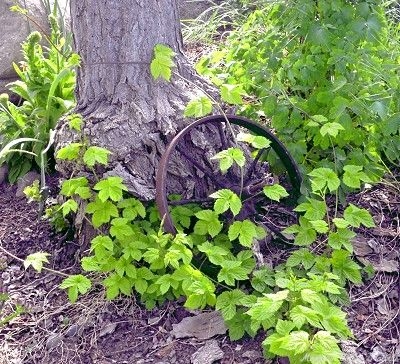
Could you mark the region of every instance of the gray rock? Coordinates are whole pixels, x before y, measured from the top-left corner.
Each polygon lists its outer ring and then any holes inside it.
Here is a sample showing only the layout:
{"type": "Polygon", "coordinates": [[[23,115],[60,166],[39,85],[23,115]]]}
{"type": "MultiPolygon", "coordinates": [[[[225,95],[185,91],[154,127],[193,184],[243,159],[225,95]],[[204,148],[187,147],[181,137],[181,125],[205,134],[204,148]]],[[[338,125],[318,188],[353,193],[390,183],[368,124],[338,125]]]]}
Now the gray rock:
{"type": "Polygon", "coordinates": [[[35,180],[39,180],[40,182],[40,176],[37,172],[33,171],[29,171],[29,172],[24,175],[24,176],[19,178],[17,182],[17,186],[16,197],[24,197],[24,193],[23,192],[24,188],[31,185],[35,180]]]}
{"type": "Polygon", "coordinates": [[[370,354],[371,359],[372,357],[373,362],[380,363],[381,363],[385,362],[386,356],[386,355],[383,351],[379,346],[375,346],[370,354]]]}
{"type": "MultiPolygon", "coordinates": [[[[21,49],[21,44],[32,31],[40,31],[44,30],[48,35],[49,29],[47,18],[47,13],[42,0],[0,0],[0,22],[1,26],[0,39],[0,93],[9,91],[5,87],[7,84],[16,80],[17,76],[12,66],[12,62],[17,63],[23,60],[21,49]],[[40,25],[40,28],[34,23],[19,13],[10,11],[10,6],[17,5],[28,10],[29,15],[36,23],[40,25]]],[[[69,23],[69,13],[67,5],[67,0],[58,0],[62,13],[65,13],[65,18],[69,23]]]]}
{"type": "Polygon", "coordinates": [[[345,364],[365,364],[365,360],[362,354],[361,354],[356,351],[358,345],[354,342],[349,340],[342,340],[340,343],[342,349],[343,355],[342,363],[345,364]]]}
{"type": "Polygon", "coordinates": [[[189,20],[194,19],[198,17],[204,13],[206,18],[211,17],[212,11],[207,12],[207,10],[216,5],[222,3],[222,0],[178,0],[180,20],[189,20]]]}
{"type": "Polygon", "coordinates": [[[194,364],[211,364],[218,360],[222,359],[224,355],[223,351],[220,348],[217,341],[215,340],[209,340],[209,341],[192,355],[191,358],[191,363],[194,364]]]}
{"type": "Polygon", "coordinates": [[[243,358],[246,358],[254,360],[259,359],[263,357],[261,352],[260,351],[252,350],[248,350],[250,351],[245,351],[242,355],[243,358]]]}
{"type": "Polygon", "coordinates": [[[218,311],[209,312],[200,314],[196,316],[188,317],[184,318],[180,323],[171,325],[173,326],[172,334],[177,338],[190,337],[194,337],[202,340],[211,338],[213,336],[226,333],[227,329],[221,315],[218,311]]]}
{"type": "MultiPolygon", "coordinates": [[[[24,8],[24,0],[4,0],[0,2],[0,22],[2,29],[0,33],[0,80],[2,84],[1,86],[14,80],[16,76],[12,66],[12,62],[18,62],[22,60],[21,44],[26,38],[29,33],[34,30],[40,30],[30,21],[28,22],[25,17],[18,13],[9,11],[10,7],[16,4],[24,8]]],[[[25,0],[25,2],[33,19],[46,29],[48,28],[43,20],[46,16],[40,0],[25,0]]],[[[4,89],[0,88],[0,93],[5,91],[4,89]]]]}
{"type": "Polygon", "coordinates": [[[49,336],[46,342],[46,349],[50,351],[51,350],[55,348],[61,344],[63,337],[61,334],[57,333],[53,333],[53,334],[49,336]]]}
{"type": "Polygon", "coordinates": [[[6,182],[8,174],[8,169],[7,164],[6,166],[5,164],[0,167],[0,185],[6,182]]]}

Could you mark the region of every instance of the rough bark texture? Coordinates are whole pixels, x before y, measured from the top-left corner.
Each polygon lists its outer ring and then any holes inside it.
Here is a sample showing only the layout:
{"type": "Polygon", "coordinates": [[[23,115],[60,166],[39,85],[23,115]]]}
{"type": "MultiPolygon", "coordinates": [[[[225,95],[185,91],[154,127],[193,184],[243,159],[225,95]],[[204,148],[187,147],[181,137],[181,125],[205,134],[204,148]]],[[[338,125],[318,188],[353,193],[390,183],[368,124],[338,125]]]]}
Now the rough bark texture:
{"type": "MultiPolygon", "coordinates": [[[[191,71],[187,65],[181,51],[182,44],[177,4],[175,0],[71,0],[71,16],[76,48],[82,60],[78,75],[76,92],[77,98],[77,106],[74,112],[81,113],[84,119],[84,137],[88,138],[91,144],[105,147],[112,151],[111,169],[106,173],[121,176],[131,192],[143,200],[154,199],[155,189],[154,176],[158,161],[166,143],[189,120],[183,120],[182,112],[188,100],[201,93],[192,83],[202,83],[191,71]],[[173,76],[171,82],[153,80],[150,74],[150,65],[153,55],[153,47],[159,43],[167,45],[177,53],[176,59],[178,76],[173,76]]],[[[61,123],[58,134],[57,148],[75,139],[66,124],[61,123]]],[[[57,167],[67,176],[69,172],[68,166],[61,164],[57,167]]]]}

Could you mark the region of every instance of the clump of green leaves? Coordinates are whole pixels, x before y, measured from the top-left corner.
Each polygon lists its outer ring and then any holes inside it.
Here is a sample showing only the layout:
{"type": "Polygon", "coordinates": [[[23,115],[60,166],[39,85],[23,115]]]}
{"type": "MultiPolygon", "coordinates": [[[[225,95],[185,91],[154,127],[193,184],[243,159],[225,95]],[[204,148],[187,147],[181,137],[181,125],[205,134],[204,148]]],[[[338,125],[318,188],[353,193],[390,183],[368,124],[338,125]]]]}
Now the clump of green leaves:
{"type": "Polygon", "coordinates": [[[18,178],[33,168],[39,168],[41,164],[41,152],[48,143],[50,130],[55,128],[57,121],[74,106],[75,68],[79,63],[79,56],[72,52],[72,48],[66,46],[65,40],[62,36],[54,15],[50,15],[51,34],[48,47],[43,47],[41,43],[42,37],[39,32],[32,32],[22,46],[24,60],[19,66],[14,63],[14,68],[20,79],[8,85],[9,89],[23,100],[20,106],[14,105],[5,94],[0,97],[0,133],[3,137],[0,145],[0,149],[14,141],[22,141],[12,153],[8,153],[0,159],[0,164],[5,163],[9,166],[8,178],[11,183],[15,182],[18,178]]]}
{"type": "MultiPolygon", "coordinates": [[[[320,362],[339,363],[341,355],[337,340],[351,336],[344,313],[334,302],[336,298],[346,296],[344,285],[349,281],[359,283],[361,278],[360,267],[351,261],[350,253],[339,246],[326,245],[326,251],[320,258],[304,247],[293,253],[286,263],[274,269],[257,265],[252,248],[254,242],[264,239],[266,235],[264,228],[249,219],[235,220],[242,208],[241,197],[229,189],[218,190],[210,196],[214,201],[208,210],[194,205],[172,207],[171,215],[179,231],[175,236],[164,233],[159,219],[152,206],[145,206],[138,200],[127,194],[122,179],[116,176],[110,176],[94,181],[82,176],[74,176],[62,183],[61,192],[65,202],[58,209],[66,217],[81,208],[98,233],[90,243],[89,255],[81,259],[83,273],[67,277],[60,286],[67,290],[69,299],[74,302],[92,287],[91,277],[97,274],[109,300],[122,294],[128,296],[136,293],[148,309],[167,300],[185,297],[185,308],[200,309],[210,306],[220,311],[229,329],[231,340],[241,339],[245,334],[253,336],[261,330],[268,332],[267,339],[262,343],[267,355],[288,356],[293,363],[316,363],[320,362]]],[[[296,235],[296,244],[304,246],[317,240],[317,235],[328,234],[328,230],[333,229],[332,234],[337,233],[326,208],[324,200],[327,191],[336,191],[340,183],[334,172],[316,170],[311,182],[315,193],[315,202],[310,198],[307,205],[300,204],[298,210],[305,213],[299,225],[291,226],[286,233],[296,235]],[[298,235],[309,235],[299,230],[304,218],[314,232],[306,244],[298,235]]],[[[84,165],[89,169],[108,163],[109,152],[102,148],[77,143],[58,150],[57,157],[84,165]]],[[[342,219],[352,226],[363,223],[372,226],[368,217],[349,206],[342,219]]],[[[263,190],[268,198],[278,201],[287,195],[286,190],[277,183],[263,190]]],[[[237,164],[241,169],[240,148],[229,148],[229,166],[222,165],[221,169],[226,170],[237,164]]],[[[240,140],[266,147],[263,140],[243,135],[240,140]]]]}
{"type": "MultiPolygon", "coordinates": [[[[386,162],[398,164],[400,152],[400,117],[398,65],[398,25],[390,22],[386,16],[384,4],[380,1],[346,1],[307,0],[303,1],[278,1],[268,2],[251,14],[245,24],[233,32],[221,51],[216,52],[200,61],[196,69],[220,86],[226,84],[232,89],[240,89],[252,96],[245,104],[238,102],[242,112],[255,118],[263,116],[269,119],[272,126],[298,162],[302,164],[308,173],[314,168],[327,167],[342,173],[351,165],[361,168],[369,180],[375,180],[382,175],[386,162]]],[[[355,182],[350,188],[360,187],[355,182]]]]}

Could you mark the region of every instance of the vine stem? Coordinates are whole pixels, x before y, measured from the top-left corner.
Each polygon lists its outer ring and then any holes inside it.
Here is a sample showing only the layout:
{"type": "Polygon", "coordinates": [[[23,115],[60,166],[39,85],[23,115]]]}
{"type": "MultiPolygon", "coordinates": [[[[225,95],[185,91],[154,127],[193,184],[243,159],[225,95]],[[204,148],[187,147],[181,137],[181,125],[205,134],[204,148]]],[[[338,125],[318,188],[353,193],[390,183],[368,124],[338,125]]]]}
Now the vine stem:
{"type": "MultiPolygon", "coordinates": [[[[10,257],[24,264],[25,261],[22,259],[16,256],[4,248],[3,249],[2,242],[0,239],[0,250],[10,257]]],[[[50,268],[44,267],[42,267],[42,269],[56,275],[66,278],[70,277],[71,276],[67,274],[60,271],[57,271],[50,268]]]]}

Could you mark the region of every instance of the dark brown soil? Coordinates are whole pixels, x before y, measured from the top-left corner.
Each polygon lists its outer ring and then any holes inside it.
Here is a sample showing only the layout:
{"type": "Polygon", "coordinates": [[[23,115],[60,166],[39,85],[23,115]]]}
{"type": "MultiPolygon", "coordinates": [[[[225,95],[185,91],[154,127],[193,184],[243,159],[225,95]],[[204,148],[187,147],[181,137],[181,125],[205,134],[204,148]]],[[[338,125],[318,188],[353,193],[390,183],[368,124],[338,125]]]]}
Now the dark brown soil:
{"type": "MultiPolygon", "coordinates": [[[[0,190],[0,293],[8,293],[9,299],[0,306],[0,322],[13,313],[19,304],[25,311],[0,327],[0,364],[61,363],[88,363],[103,364],[192,363],[191,355],[206,344],[204,340],[174,338],[171,334],[172,325],[179,322],[183,317],[193,315],[180,307],[179,303],[171,303],[152,311],[146,311],[136,303],[135,298],[124,298],[111,302],[105,301],[101,290],[94,290],[89,294],[80,298],[76,304],[69,303],[65,293],[57,287],[63,278],[46,270],[38,273],[31,268],[25,270],[22,261],[27,255],[40,251],[49,253],[49,268],[67,273],[79,272],[79,258],[84,253],[77,244],[63,236],[54,233],[46,221],[37,221],[37,206],[15,197],[16,187],[1,185],[0,190]]],[[[349,287],[352,303],[347,309],[349,321],[355,336],[354,341],[342,344],[345,354],[344,363],[400,363],[399,274],[400,222],[400,184],[393,179],[365,191],[353,197],[354,202],[369,209],[377,224],[376,228],[360,232],[355,242],[356,259],[373,264],[378,272],[361,287],[349,287]]],[[[214,338],[223,352],[223,358],[214,362],[222,364],[273,363],[262,358],[260,344],[263,336],[231,343],[224,334],[214,338]]]]}

